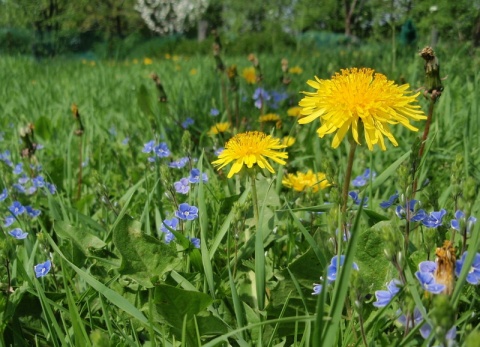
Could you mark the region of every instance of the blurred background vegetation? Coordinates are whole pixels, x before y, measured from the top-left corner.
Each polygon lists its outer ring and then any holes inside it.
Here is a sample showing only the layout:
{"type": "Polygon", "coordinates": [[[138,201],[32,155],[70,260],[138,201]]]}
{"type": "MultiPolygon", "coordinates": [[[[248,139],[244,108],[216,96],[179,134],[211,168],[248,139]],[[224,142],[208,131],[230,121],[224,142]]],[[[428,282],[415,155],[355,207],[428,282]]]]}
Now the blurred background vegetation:
{"type": "Polygon", "coordinates": [[[433,1],[417,0],[325,0],[313,2],[309,0],[75,0],[0,0],[0,54],[32,54],[38,58],[59,55],[73,55],[88,59],[150,57],[166,54],[193,54],[211,52],[212,34],[214,30],[220,34],[225,51],[230,54],[263,53],[280,51],[286,48],[304,51],[309,48],[327,48],[333,45],[343,45],[390,42],[396,45],[410,45],[416,48],[420,45],[452,42],[466,44],[473,48],[480,46],[480,0],[437,0],[433,1]]]}

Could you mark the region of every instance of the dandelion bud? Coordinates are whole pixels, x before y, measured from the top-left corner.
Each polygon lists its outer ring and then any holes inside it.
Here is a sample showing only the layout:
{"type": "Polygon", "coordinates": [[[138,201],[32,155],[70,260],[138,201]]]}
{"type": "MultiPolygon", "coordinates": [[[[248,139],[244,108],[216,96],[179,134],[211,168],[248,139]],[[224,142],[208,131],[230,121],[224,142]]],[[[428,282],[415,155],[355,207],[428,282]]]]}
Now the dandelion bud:
{"type": "Polygon", "coordinates": [[[423,49],[419,53],[421,57],[425,60],[425,65],[424,65],[426,81],[426,88],[428,92],[432,94],[432,98],[437,98],[443,89],[442,83],[440,77],[440,69],[438,60],[432,48],[427,46],[423,49]]]}
{"type": "Polygon", "coordinates": [[[444,284],[445,286],[444,294],[450,295],[453,291],[455,280],[454,274],[455,270],[455,265],[456,261],[455,250],[451,241],[447,240],[444,243],[443,247],[438,247],[436,250],[436,261],[437,267],[434,274],[435,280],[438,284],[444,284]]]}

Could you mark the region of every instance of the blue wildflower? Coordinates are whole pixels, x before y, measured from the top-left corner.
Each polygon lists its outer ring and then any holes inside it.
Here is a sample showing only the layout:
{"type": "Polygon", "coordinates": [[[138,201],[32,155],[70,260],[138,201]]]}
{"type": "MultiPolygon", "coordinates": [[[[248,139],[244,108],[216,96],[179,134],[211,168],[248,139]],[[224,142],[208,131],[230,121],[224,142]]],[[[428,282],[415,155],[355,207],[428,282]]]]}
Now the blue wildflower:
{"type": "Polygon", "coordinates": [[[445,290],[446,286],[443,284],[436,283],[434,273],[437,267],[436,263],[431,261],[427,261],[419,263],[419,271],[416,272],[415,275],[419,281],[423,289],[433,294],[440,294],[445,290]]]}
{"type": "Polygon", "coordinates": [[[189,158],[187,157],[183,157],[175,161],[169,163],[169,167],[174,168],[175,168],[179,169],[185,167],[185,165],[189,162],[189,158]]]}
{"type": "Polygon", "coordinates": [[[396,192],[396,193],[389,197],[390,198],[386,201],[381,202],[380,205],[381,208],[386,209],[392,206],[397,200],[399,196],[398,192],[396,192]]]}
{"type": "Polygon", "coordinates": [[[387,290],[381,290],[375,291],[375,295],[377,299],[377,301],[373,303],[374,306],[379,308],[387,306],[396,294],[400,291],[401,287],[401,282],[396,279],[392,279],[387,285],[387,290]]]}
{"type": "MultiPolygon", "coordinates": [[[[467,282],[473,285],[477,285],[480,284],[480,253],[476,253],[472,264],[467,275],[467,282]]],[[[457,260],[456,263],[455,272],[457,276],[459,276],[461,272],[466,258],[469,252],[465,251],[462,255],[460,260],[457,260]]]]}
{"type": "Polygon", "coordinates": [[[22,185],[24,185],[30,181],[30,178],[25,174],[24,174],[18,179],[18,183],[22,185]]]}
{"type": "Polygon", "coordinates": [[[175,211],[175,216],[183,220],[193,220],[197,218],[198,218],[198,208],[194,206],[191,206],[187,203],[184,203],[180,204],[178,209],[179,210],[175,211]]]}
{"type": "Polygon", "coordinates": [[[34,218],[40,215],[41,213],[41,211],[40,210],[36,210],[34,209],[30,206],[25,206],[26,211],[29,216],[33,218],[34,218]]]}
{"type": "Polygon", "coordinates": [[[210,111],[210,115],[216,117],[214,116],[218,116],[220,112],[217,108],[211,108],[210,111]]]}
{"type": "Polygon", "coordinates": [[[441,225],[442,225],[442,220],[446,213],[446,209],[441,209],[443,210],[431,212],[429,216],[426,218],[422,220],[422,224],[430,228],[436,228],[441,225]]]}
{"type": "Polygon", "coordinates": [[[155,145],[155,141],[153,140],[152,140],[145,144],[144,143],[144,147],[142,151],[144,153],[151,153],[154,149],[155,145]]]}
{"type": "Polygon", "coordinates": [[[206,173],[203,173],[201,174],[199,169],[194,168],[194,169],[191,170],[190,175],[188,179],[190,183],[198,183],[201,177],[203,182],[205,183],[208,182],[208,177],[206,173]]]}
{"type": "Polygon", "coordinates": [[[129,137],[125,137],[122,141],[122,143],[121,141],[122,145],[128,145],[130,140],[130,139],[129,137]]]}
{"type": "MultiPolygon", "coordinates": [[[[330,283],[336,280],[337,276],[337,274],[339,271],[339,267],[343,266],[345,260],[345,256],[344,255],[340,255],[340,263],[339,265],[338,257],[336,254],[331,260],[331,262],[327,269],[327,279],[330,283]]],[[[352,266],[354,270],[359,270],[359,269],[358,265],[354,262],[353,262],[352,266]]]]}
{"type": "Polygon", "coordinates": [[[46,262],[38,264],[34,266],[34,270],[37,278],[42,277],[48,274],[48,273],[51,269],[51,262],[52,261],[48,260],[46,262]]]}
{"type": "Polygon", "coordinates": [[[9,207],[9,211],[13,214],[11,215],[17,216],[22,214],[25,212],[25,208],[20,202],[16,201],[14,201],[12,205],[9,207]]]}
{"type": "Polygon", "coordinates": [[[43,177],[44,176],[39,175],[38,176],[32,179],[32,183],[36,188],[40,188],[45,186],[45,181],[43,177]]]}
{"type": "MultiPolygon", "coordinates": [[[[415,211],[416,204],[420,201],[413,199],[408,201],[408,207],[410,212],[410,219],[411,221],[413,217],[415,221],[419,221],[426,217],[426,214],[424,210],[420,210],[416,213],[412,213],[415,211]]],[[[397,216],[401,219],[405,219],[406,217],[406,206],[397,205],[395,212],[397,216]]]]}
{"type": "Polygon", "coordinates": [[[321,294],[323,287],[321,284],[314,284],[312,295],[317,295],[321,294]]]}
{"type": "Polygon", "coordinates": [[[355,187],[361,187],[367,185],[370,180],[372,179],[372,180],[376,177],[376,173],[368,168],[367,168],[362,175],[360,175],[353,179],[352,184],[355,187]]]}
{"type": "Polygon", "coordinates": [[[10,215],[5,217],[3,226],[6,227],[8,227],[12,225],[15,221],[16,220],[14,216],[10,215]]]}
{"type": "Polygon", "coordinates": [[[170,156],[170,151],[166,143],[164,142],[163,142],[158,145],[154,147],[154,151],[157,156],[157,157],[162,158],[170,156]]]}
{"type": "Polygon", "coordinates": [[[215,156],[216,155],[217,156],[221,154],[223,152],[224,148],[222,147],[219,148],[214,151],[215,156]]]}
{"type": "Polygon", "coordinates": [[[192,247],[199,249],[200,247],[200,239],[198,238],[193,237],[188,239],[190,239],[190,243],[194,246],[192,247]]]}
{"type": "Polygon", "coordinates": [[[465,214],[463,211],[459,210],[455,212],[455,219],[451,220],[451,227],[456,230],[458,231],[462,231],[462,226],[466,225],[465,226],[465,229],[468,235],[469,233],[470,235],[471,230],[476,222],[477,220],[475,217],[471,216],[465,221],[465,214]]]}
{"type": "Polygon", "coordinates": [[[13,173],[16,175],[21,174],[23,171],[23,163],[20,163],[16,165],[15,166],[13,170],[13,173]]]}
{"type": "Polygon", "coordinates": [[[264,89],[260,87],[254,91],[253,98],[254,101],[255,99],[255,103],[254,104],[256,108],[261,109],[265,102],[270,100],[272,98],[271,97],[268,92],[264,89]]]}
{"type": "Polygon", "coordinates": [[[114,137],[118,136],[117,135],[117,131],[115,126],[113,124],[109,129],[108,131],[110,135],[112,135],[114,137]]]}
{"type": "Polygon", "coordinates": [[[8,196],[8,191],[5,187],[0,195],[0,201],[4,201],[8,196]]]}
{"type": "Polygon", "coordinates": [[[18,240],[25,239],[28,235],[28,233],[24,232],[23,231],[23,230],[19,228],[12,229],[9,233],[11,236],[18,240]]]}
{"type": "MultiPolygon", "coordinates": [[[[420,331],[421,336],[425,339],[429,338],[432,331],[432,327],[426,322],[423,323],[424,319],[419,309],[415,307],[413,317],[413,322],[408,319],[408,326],[410,329],[417,325],[421,324],[420,331]]],[[[448,330],[445,336],[447,340],[450,342],[454,340],[456,336],[456,326],[454,326],[448,330]]],[[[407,317],[403,314],[398,317],[398,322],[404,326],[407,326],[407,317]]],[[[447,345],[450,346],[449,342],[447,345]]],[[[397,314],[401,313],[399,311],[397,314]]]]}
{"type": "Polygon", "coordinates": [[[278,109],[280,103],[287,99],[288,98],[288,94],[284,92],[271,91],[272,101],[271,99],[270,107],[274,109],[278,109]]]}
{"type": "Polygon", "coordinates": [[[188,117],[187,119],[182,122],[182,124],[181,124],[183,129],[187,129],[189,126],[194,124],[194,120],[192,118],[188,117]]]}
{"type": "MultiPolygon", "coordinates": [[[[354,203],[354,204],[359,205],[362,203],[362,200],[357,192],[353,191],[351,191],[350,193],[349,191],[349,196],[353,199],[354,203]]],[[[363,199],[363,206],[367,206],[368,199],[369,198],[365,197],[363,199]]]]}
{"type": "Polygon", "coordinates": [[[165,219],[162,223],[160,230],[165,233],[170,231],[170,230],[166,228],[169,227],[170,229],[177,230],[179,222],[178,218],[173,217],[171,220],[165,219]]]}
{"type": "Polygon", "coordinates": [[[47,182],[46,185],[46,186],[48,190],[52,195],[56,193],[57,189],[56,190],[56,185],[52,184],[47,182]]]}
{"type": "Polygon", "coordinates": [[[190,189],[189,180],[186,178],[181,178],[180,181],[178,181],[174,183],[174,187],[177,193],[183,194],[187,194],[188,193],[190,189]]]}

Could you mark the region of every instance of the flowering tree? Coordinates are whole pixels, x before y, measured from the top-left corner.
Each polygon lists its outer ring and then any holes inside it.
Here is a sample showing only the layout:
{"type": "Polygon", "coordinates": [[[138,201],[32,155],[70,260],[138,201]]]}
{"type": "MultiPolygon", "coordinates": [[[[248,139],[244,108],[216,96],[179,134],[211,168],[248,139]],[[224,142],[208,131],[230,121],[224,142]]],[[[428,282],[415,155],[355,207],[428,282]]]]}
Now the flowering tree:
{"type": "Polygon", "coordinates": [[[137,0],[137,4],[135,8],[140,14],[149,29],[158,33],[163,34],[177,32],[182,32],[197,22],[206,10],[208,5],[208,0],[137,0]]]}

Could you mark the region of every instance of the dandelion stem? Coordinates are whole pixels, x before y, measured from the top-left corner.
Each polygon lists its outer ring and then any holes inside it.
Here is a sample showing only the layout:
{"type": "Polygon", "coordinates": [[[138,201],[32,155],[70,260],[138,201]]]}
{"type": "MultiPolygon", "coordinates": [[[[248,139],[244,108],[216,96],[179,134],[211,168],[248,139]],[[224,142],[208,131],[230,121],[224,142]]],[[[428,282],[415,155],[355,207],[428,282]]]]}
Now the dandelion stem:
{"type": "Polygon", "coordinates": [[[348,194],[350,183],[352,171],[355,152],[357,144],[353,139],[350,142],[350,148],[347,167],[345,175],[343,188],[342,195],[342,219],[344,230],[343,230],[346,234],[347,226],[347,218],[346,214],[347,210],[348,194]]]}

